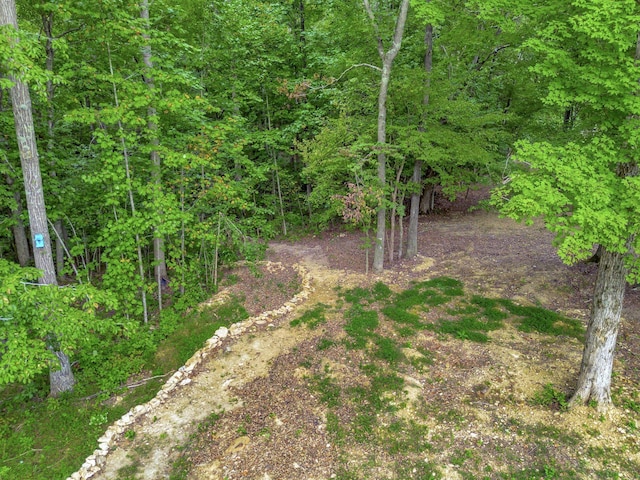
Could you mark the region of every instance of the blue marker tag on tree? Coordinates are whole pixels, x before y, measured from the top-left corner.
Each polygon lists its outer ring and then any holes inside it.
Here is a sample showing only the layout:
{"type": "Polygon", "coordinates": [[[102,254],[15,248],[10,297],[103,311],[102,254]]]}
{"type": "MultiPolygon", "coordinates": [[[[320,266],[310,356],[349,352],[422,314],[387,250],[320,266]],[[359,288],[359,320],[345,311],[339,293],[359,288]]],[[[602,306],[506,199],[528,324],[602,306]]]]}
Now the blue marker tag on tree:
{"type": "Polygon", "coordinates": [[[42,234],[35,234],[34,238],[35,248],[44,248],[44,238],[42,234]]]}

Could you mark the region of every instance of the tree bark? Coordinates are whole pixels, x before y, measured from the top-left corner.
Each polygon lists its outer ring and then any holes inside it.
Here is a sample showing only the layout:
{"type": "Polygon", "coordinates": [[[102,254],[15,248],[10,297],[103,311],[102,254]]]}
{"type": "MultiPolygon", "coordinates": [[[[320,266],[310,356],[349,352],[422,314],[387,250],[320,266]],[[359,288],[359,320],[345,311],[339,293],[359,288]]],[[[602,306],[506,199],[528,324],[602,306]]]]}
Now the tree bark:
{"type": "MultiPolygon", "coordinates": [[[[150,155],[152,166],[151,172],[153,182],[156,190],[155,193],[159,198],[162,189],[161,160],[160,154],[158,150],[159,142],[157,131],[158,129],[156,121],[157,117],[157,112],[152,103],[147,107],[147,126],[151,136],[151,141],[152,149],[150,155]]],[[[154,227],[153,249],[154,255],[154,273],[158,288],[158,302],[159,310],[162,310],[162,299],[163,289],[168,283],[168,278],[165,254],[164,239],[157,223],[154,227]]],[[[144,78],[149,90],[153,92],[155,88],[152,72],[154,67],[151,56],[152,56],[149,31],[150,27],[149,4],[148,0],[142,0],[141,5],[141,17],[144,22],[145,28],[143,35],[146,43],[142,49],[142,56],[146,71],[146,74],[144,78]]],[[[161,210],[158,214],[158,218],[162,218],[161,210]]]]}
{"type": "MultiPolygon", "coordinates": [[[[386,154],[384,148],[386,141],[386,131],[387,115],[386,104],[393,61],[400,50],[409,6],[409,0],[402,0],[396,24],[391,48],[385,53],[382,40],[369,0],[362,0],[367,14],[371,20],[377,35],[378,52],[382,62],[382,70],[378,102],[378,117],[377,142],[379,150],[378,157],[378,179],[380,187],[384,191],[386,184],[386,154]]],[[[376,242],[374,248],[373,270],[382,273],[384,261],[384,242],[386,231],[386,209],[383,201],[377,210],[376,242]]]]}
{"type": "Polygon", "coordinates": [[[435,204],[435,185],[431,184],[424,188],[421,199],[420,204],[420,212],[424,214],[430,213],[434,210],[435,204]]]}
{"type": "Polygon", "coordinates": [[[70,361],[67,355],[60,351],[56,351],[52,349],[52,353],[57,357],[61,369],[55,371],[51,370],[50,373],[50,392],[51,396],[56,397],[65,392],[72,391],[75,383],[75,379],[71,370],[71,366],[70,361]]]}
{"type": "MultiPolygon", "coordinates": [[[[420,199],[422,191],[422,161],[416,159],[412,179],[415,190],[411,196],[410,217],[409,222],[408,241],[406,253],[406,257],[409,258],[416,256],[418,252],[418,224],[420,209],[420,199]]],[[[423,105],[426,109],[429,103],[430,77],[432,70],[433,46],[433,26],[429,23],[425,28],[425,37],[424,41],[426,48],[424,63],[424,67],[426,75],[425,84],[425,91],[423,99],[423,105]]],[[[421,131],[425,131],[424,122],[420,127],[421,131]]]]}
{"type": "Polygon", "coordinates": [[[595,401],[602,410],[606,409],[611,403],[610,389],[614,355],[625,291],[627,270],[625,266],[625,254],[612,252],[603,247],[594,290],[592,309],[586,335],[586,339],[580,371],[576,390],[570,402],[573,405],[595,401]]]}
{"type": "MultiPolygon", "coordinates": [[[[46,36],[45,50],[46,54],[46,68],[50,75],[46,82],[47,102],[47,142],[46,151],[51,155],[53,150],[55,138],[55,110],[54,106],[55,86],[53,82],[52,77],[54,67],[55,51],[53,44],[53,21],[54,15],[52,11],[42,15],[43,30],[46,36]]],[[[54,239],[55,245],[55,263],[57,275],[61,277],[64,267],[64,262],[66,245],[63,240],[65,238],[62,220],[58,218],[54,222],[54,229],[56,234],[54,239]]],[[[51,169],[50,175],[54,178],[57,177],[55,166],[50,159],[51,169]]]]}
{"type": "MultiPolygon", "coordinates": [[[[411,258],[417,255],[418,251],[418,223],[419,217],[420,191],[414,191],[411,195],[410,213],[408,233],[408,238],[406,254],[406,258],[411,258]]],[[[416,189],[421,188],[421,178],[422,162],[419,160],[415,160],[412,181],[416,189]]]]}
{"type": "MultiPolygon", "coordinates": [[[[27,84],[9,74],[8,77],[14,84],[10,91],[14,115],[16,133],[24,180],[28,213],[33,244],[33,250],[35,266],[43,272],[39,283],[45,285],[57,285],[47,218],[37,146],[32,115],[31,100],[27,84]]],[[[60,351],[54,351],[59,363],[59,370],[50,369],[50,386],[52,395],[57,395],[62,392],[72,390],[75,380],[71,371],[68,367],[69,361],[67,355],[60,351]]],[[[1,0],[0,5],[0,26],[11,25],[18,31],[16,8],[14,0],[1,0]]],[[[14,46],[18,40],[13,40],[14,46]]]]}
{"type": "Polygon", "coordinates": [[[22,203],[22,198],[20,192],[16,189],[12,188],[15,182],[13,178],[7,175],[6,180],[7,185],[13,190],[14,201],[16,206],[15,209],[11,209],[11,214],[13,221],[12,229],[14,240],[16,257],[20,266],[24,267],[28,265],[31,259],[29,247],[29,243],[24,224],[22,220],[22,214],[23,210],[22,203]]]}

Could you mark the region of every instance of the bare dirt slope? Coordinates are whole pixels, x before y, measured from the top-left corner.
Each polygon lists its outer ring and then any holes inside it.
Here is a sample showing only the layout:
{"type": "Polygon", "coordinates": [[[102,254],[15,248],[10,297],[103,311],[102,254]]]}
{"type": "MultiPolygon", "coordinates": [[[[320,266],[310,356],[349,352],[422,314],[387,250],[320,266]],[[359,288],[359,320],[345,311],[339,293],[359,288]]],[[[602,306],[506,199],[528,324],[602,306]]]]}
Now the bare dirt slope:
{"type": "MultiPolygon", "coordinates": [[[[465,204],[457,204],[441,215],[422,218],[420,226],[420,257],[394,263],[380,276],[365,276],[361,234],[335,231],[293,242],[273,243],[268,258],[288,266],[298,262],[307,268],[313,279],[313,293],[294,312],[273,318],[270,325],[258,326],[236,339],[227,339],[221,349],[201,364],[191,382],[174,391],[171,398],[131,427],[136,433],[119,437],[97,479],[147,479],[176,478],[205,479],[333,479],[345,465],[345,451],[357,463],[372,453],[361,447],[337,447],[327,429],[327,411],[321,400],[307,389],[308,378],[328,368],[348,385],[356,360],[328,350],[318,367],[310,365],[320,336],[339,335],[339,318],[331,318],[323,329],[293,328],[289,321],[316,304],[333,305],[337,299],[336,287],[346,288],[381,281],[396,289],[406,288],[411,280],[423,280],[445,275],[463,281],[467,291],[490,297],[505,297],[526,305],[539,305],[586,321],[596,266],[589,264],[567,267],[560,262],[551,245],[552,238],[541,225],[525,227],[482,211],[467,213],[465,204]]],[[[512,466],[534,464],[540,450],[525,443],[521,431],[539,424],[557,425],[583,439],[572,452],[558,449],[551,464],[578,468],[580,457],[590,448],[618,445],[637,463],[639,441],[633,430],[623,427],[635,419],[634,413],[619,409],[605,422],[586,408],[560,414],[552,409],[531,407],[531,398],[547,383],[569,393],[577,375],[582,348],[578,340],[537,335],[506,328],[492,334],[490,344],[476,344],[424,334],[417,340],[436,354],[427,373],[409,372],[405,379],[408,417],[429,406],[432,420],[428,426],[430,443],[436,447],[427,455],[444,478],[463,478],[455,452],[480,456],[486,471],[499,472],[506,462],[512,466]],[[457,412],[451,419],[442,413],[457,412]],[[516,434],[514,425],[524,425],[516,434]]],[[[628,289],[614,387],[638,391],[640,383],[639,291],[628,289]]],[[[399,478],[392,471],[393,457],[386,464],[382,455],[366,478],[399,478]]],[[[246,297],[267,298],[266,294],[254,283],[246,297]]],[[[634,478],[623,470],[620,478],[634,478]]],[[[275,307],[264,300],[263,308],[275,307]]],[[[423,478],[409,473],[405,478],[423,478]]],[[[486,478],[501,478],[490,473],[486,478]]]]}

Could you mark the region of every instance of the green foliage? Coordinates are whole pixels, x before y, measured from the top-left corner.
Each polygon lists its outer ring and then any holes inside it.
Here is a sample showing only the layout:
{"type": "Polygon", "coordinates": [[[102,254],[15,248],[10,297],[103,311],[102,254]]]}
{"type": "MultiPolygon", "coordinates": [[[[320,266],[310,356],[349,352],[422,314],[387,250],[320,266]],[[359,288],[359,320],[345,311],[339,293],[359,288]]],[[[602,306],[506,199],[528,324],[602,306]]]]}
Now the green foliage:
{"type": "Polygon", "coordinates": [[[345,326],[345,330],[351,339],[348,344],[350,348],[361,349],[365,347],[369,339],[374,336],[374,332],[379,324],[378,314],[376,311],[366,310],[358,304],[354,304],[346,314],[347,322],[345,326]]]}
{"type": "Polygon", "coordinates": [[[55,361],[51,353],[51,349],[71,354],[84,348],[91,340],[91,335],[109,334],[119,331],[121,327],[114,321],[100,316],[100,310],[116,308],[117,306],[112,296],[89,285],[71,285],[63,287],[52,285],[43,286],[33,283],[41,274],[38,270],[21,267],[0,258],[0,337],[7,341],[0,343],[0,385],[14,382],[27,383],[46,370],[55,361]]]}
{"type": "Polygon", "coordinates": [[[418,328],[423,326],[423,322],[420,320],[420,316],[396,305],[389,305],[382,308],[382,312],[389,318],[395,322],[412,326],[418,328]]]}
{"type": "Polygon", "coordinates": [[[315,328],[319,325],[326,322],[325,313],[327,306],[323,304],[318,304],[309,310],[305,311],[302,315],[295,319],[290,322],[290,326],[297,326],[302,324],[306,324],[308,328],[315,328]]]}
{"type": "Polygon", "coordinates": [[[312,389],[320,394],[320,400],[330,408],[338,406],[340,402],[341,394],[341,388],[328,376],[315,376],[312,380],[312,389]]]}
{"type": "Polygon", "coordinates": [[[516,163],[506,184],[494,193],[492,201],[504,215],[520,220],[543,216],[546,226],[556,234],[558,253],[565,262],[571,263],[588,258],[595,243],[602,245],[612,252],[628,253],[628,242],[637,230],[638,209],[636,181],[637,155],[627,146],[637,144],[636,116],[640,111],[640,103],[637,99],[637,71],[634,56],[637,34],[636,22],[640,14],[636,2],[625,0],[610,8],[609,2],[552,2],[533,19],[541,20],[552,13],[553,18],[525,43],[525,49],[535,55],[536,61],[530,70],[544,82],[544,101],[559,119],[562,112],[579,112],[562,126],[563,135],[552,141],[535,138],[520,141],[516,146],[516,163]]]}
{"type": "Polygon", "coordinates": [[[535,331],[546,334],[571,336],[581,341],[584,334],[584,328],[579,320],[565,317],[555,312],[538,307],[526,306],[519,306],[507,300],[500,301],[510,313],[520,317],[518,329],[527,332],[535,331]]]}
{"type": "Polygon", "coordinates": [[[568,403],[566,395],[554,388],[552,384],[546,384],[541,391],[536,392],[532,400],[534,404],[548,407],[552,407],[565,412],[568,408],[568,403]]]}
{"type": "Polygon", "coordinates": [[[163,313],[158,328],[152,331],[142,328],[135,322],[128,323],[126,330],[90,335],[91,342],[73,356],[78,382],[74,393],[58,399],[46,398],[46,378],[44,374],[35,375],[34,380],[22,386],[10,384],[0,388],[0,442],[3,446],[0,452],[0,463],[8,468],[5,475],[8,479],[31,478],[37,479],[64,478],[71,474],[95,448],[95,439],[104,432],[105,425],[120,417],[132,407],[150,400],[157,392],[167,376],[151,380],[132,389],[121,389],[126,381],[134,375],[154,376],[170,373],[185,363],[220,326],[226,326],[246,318],[247,314],[239,299],[231,299],[227,304],[201,310],[191,308],[189,312],[166,309],[163,313]],[[113,406],[105,406],[104,400],[117,391],[122,399],[113,406]]]}

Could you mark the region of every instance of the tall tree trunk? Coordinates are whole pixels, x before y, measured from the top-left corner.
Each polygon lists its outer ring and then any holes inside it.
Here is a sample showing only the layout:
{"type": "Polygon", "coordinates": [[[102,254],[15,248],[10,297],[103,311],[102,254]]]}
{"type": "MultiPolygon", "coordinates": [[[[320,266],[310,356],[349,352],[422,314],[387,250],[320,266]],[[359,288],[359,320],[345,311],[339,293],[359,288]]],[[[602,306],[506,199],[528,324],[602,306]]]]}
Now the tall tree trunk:
{"type": "MultiPolygon", "coordinates": [[[[383,193],[386,186],[386,154],[385,150],[387,114],[386,104],[393,61],[400,50],[409,6],[409,0],[402,0],[399,13],[396,22],[391,48],[385,52],[382,40],[374,13],[368,0],[363,0],[365,9],[375,29],[377,38],[378,52],[382,62],[382,69],[378,102],[378,117],[377,140],[379,150],[378,157],[378,180],[383,193]]],[[[382,202],[377,211],[376,242],[374,248],[373,270],[379,273],[383,270],[384,258],[384,242],[386,231],[386,208],[382,202]]]]}
{"type": "MultiPolygon", "coordinates": [[[[634,234],[627,241],[627,253],[610,252],[604,245],[599,245],[598,250],[600,254],[597,274],[593,297],[592,309],[586,335],[585,345],[576,390],[570,401],[571,405],[596,401],[600,410],[607,410],[611,404],[610,388],[614,356],[625,292],[627,271],[625,257],[632,248],[634,234]]],[[[617,163],[616,174],[621,178],[636,177],[639,173],[639,167],[636,161],[617,163]]],[[[634,60],[636,67],[640,62],[640,30],[636,38],[636,46],[634,60]]]]}
{"type": "Polygon", "coordinates": [[[302,67],[304,71],[307,67],[307,61],[305,29],[305,15],[304,0],[299,0],[298,8],[299,14],[299,46],[302,58],[302,67]]]}
{"type": "MultiPolygon", "coordinates": [[[[46,285],[57,285],[57,281],[54,266],[46,212],[40,167],[32,114],[32,105],[27,84],[9,74],[8,77],[14,84],[10,91],[13,109],[16,133],[24,180],[28,213],[33,244],[33,251],[36,268],[40,269],[42,273],[39,283],[46,285]]],[[[71,368],[66,368],[69,363],[67,355],[60,351],[53,351],[58,359],[58,370],[52,365],[50,369],[50,379],[51,395],[57,395],[62,392],[72,390],[75,382],[71,368]]],[[[0,26],[11,25],[18,31],[16,8],[14,0],[1,0],[0,5],[0,26]]],[[[17,39],[12,42],[17,44],[17,39]]]]}
{"type": "MultiPolygon", "coordinates": [[[[22,203],[22,198],[20,193],[17,189],[13,189],[14,200],[16,207],[10,211],[13,221],[12,231],[13,233],[15,248],[18,263],[23,267],[28,265],[31,259],[29,247],[29,243],[24,224],[22,220],[22,214],[23,210],[22,203]]],[[[14,179],[7,175],[6,180],[7,185],[11,188],[14,184],[14,179]]]]}
{"type": "MultiPolygon", "coordinates": [[[[155,186],[155,194],[159,199],[162,191],[161,158],[158,149],[159,141],[157,133],[157,112],[152,103],[147,107],[147,113],[148,121],[147,126],[151,136],[152,149],[150,155],[152,166],[151,172],[153,182],[155,186]]],[[[163,287],[168,284],[168,278],[165,254],[164,239],[158,224],[154,225],[153,253],[154,251],[154,273],[158,288],[158,302],[159,310],[162,310],[162,299],[163,287]]],[[[146,43],[142,49],[142,56],[146,71],[145,82],[152,93],[155,89],[153,74],[153,65],[149,31],[150,27],[149,6],[148,0],[142,0],[141,5],[141,17],[144,22],[144,27],[143,37],[146,43]]],[[[159,211],[157,218],[159,223],[163,213],[159,211]]]]}
{"type": "Polygon", "coordinates": [[[420,160],[416,160],[414,164],[414,168],[411,182],[412,180],[414,190],[411,195],[410,212],[406,258],[411,258],[417,255],[418,251],[418,229],[419,211],[421,188],[422,188],[421,181],[422,162],[420,160]]]}
{"type": "MultiPolygon", "coordinates": [[[[422,160],[416,160],[414,166],[412,181],[414,190],[411,195],[410,213],[406,257],[409,258],[416,256],[418,252],[418,224],[420,209],[420,201],[422,190],[422,160]]],[[[425,36],[424,41],[426,48],[424,63],[424,67],[426,75],[425,84],[425,91],[423,99],[423,105],[426,109],[429,103],[430,77],[432,70],[433,46],[433,28],[432,24],[427,24],[425,28],[425,36]]],[[[425,130],[424,121],[420,126],[421,131],[425,130]]]]}
{"type": "MultiPolygon", "coordinates": [[[[132,218],[136,216],[136,212],[135,203],[133,195],[131,176],[131,171],[129,161],[129,154],[123,128],[122,121],[118,118],[118,124],[126,177],[128,189],[128,194],[132,218]]],[[[143,315],[144,323],[147,324],[149,319],[145,285],[146,281],[140,236],[136,231],[135,236],[137,250],[138,264],[138,269],[141,285],[141,297],[143,308],[143,315]]],[[[119,103],[117,87],[114,79],[114,72],[109,42],[107,44],[108,60],[113,92],[115,106],[119,108],[119,103]]]]}
{"type": "Polygon", "coordinates": [[[586,335],[586,339],[577,387],[570,403],[577,404],[595,401],[601,409],[606,409],[611,403],[610,389],[614,355],[625,291],[627,270],[625,266],[625,255],[617,252],[610,252],[603,247],[594,290],[592,309],[586,335]]]}
{"type": "MultiPolygon", "coordinates": [[[[423,190],[422,196],[420,202],[420,212],[424,214],[433,212],[435,206],[436,184],[428,184],[423,190]]],[[[427,172],[427,179],[429,176],[429,172],[427,172]]]]}
{"type": "MultiPolygon", "coordinates": [[[[47,104],[47,141],[46,150],[51,158],[54,145],[55,125],[55,109],[54,104],[55,86],[53,82],[52,77],[54,67],[55,51],[53,44],[53,21],[54,15],[52,11],[42,15],[43,30],[46,36],[45,50],[46,54],[46,68],[50,75],[46,82],[47,104]]],[[[65,249],[66,247],[63,242],[65,237],[62,220],[58,218],[54,221],[53,226],[56,234],[54,239],[55,245],[55,262],[57,275],[61,277],[64,267],[65,249]]],[[[57,175],[53,161],[50,159],[51,169],[50,174],[54,179],[57,175]]]]}
{"type": "MultiPolygon", "coordinates": [[[[405,162],[403,160],[396,173],[395,181],[391,200],[392,204],[392,209],[390,217],[390,226],[389,251],[389,262],[392,263],[395,259],[395,237],[396,215],[398,203],[397,203],[399,191],[400,181],[405,162]]],[[[399,222],[402,223],[402,217],[399,217],[399,222]]]]}

